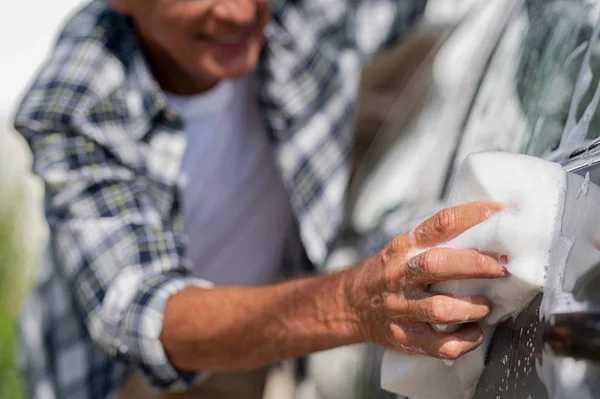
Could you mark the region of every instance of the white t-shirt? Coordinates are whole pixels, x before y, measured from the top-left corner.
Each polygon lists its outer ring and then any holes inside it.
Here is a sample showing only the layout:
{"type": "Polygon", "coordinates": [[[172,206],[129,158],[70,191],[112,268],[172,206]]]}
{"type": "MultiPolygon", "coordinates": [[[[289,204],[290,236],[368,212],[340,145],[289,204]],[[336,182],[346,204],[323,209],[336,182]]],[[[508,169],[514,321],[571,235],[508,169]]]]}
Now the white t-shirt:
{"type": "Polygon", "coordinates": [[[257,93],[250,78],[224,81],[209,91],[197,96],[185,97],[167,94],[167,102],[183,117],[187,138],[187,145],[181,169],[182,204],[184,228],[190,239],[186,255],[194,262],[194,276],[214,282],[218,285],[254,285],[272,282],[282,275],[282,257],[286,237],[293,225],[291,208],[288,197],[275,165],[272,151],[263,122],[259,114],[257,93]]]}

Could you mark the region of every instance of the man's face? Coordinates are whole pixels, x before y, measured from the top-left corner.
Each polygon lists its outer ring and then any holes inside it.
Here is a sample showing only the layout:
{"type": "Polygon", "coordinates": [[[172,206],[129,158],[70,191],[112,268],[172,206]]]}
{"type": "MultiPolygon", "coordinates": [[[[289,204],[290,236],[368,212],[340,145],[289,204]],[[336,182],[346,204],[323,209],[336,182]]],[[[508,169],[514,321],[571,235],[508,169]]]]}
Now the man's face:
{"type": "Polygon", "coordinates": [[[270,17],[270,13],[267,0],[111,0],[113,6],[116,10],[132,17],[137,29],[145,44],[156,56],[166,56],[184,72],[208,80],[216,80],[241,77],[251,72],[256,66],[264,40],[263,31],[270,17]]]}

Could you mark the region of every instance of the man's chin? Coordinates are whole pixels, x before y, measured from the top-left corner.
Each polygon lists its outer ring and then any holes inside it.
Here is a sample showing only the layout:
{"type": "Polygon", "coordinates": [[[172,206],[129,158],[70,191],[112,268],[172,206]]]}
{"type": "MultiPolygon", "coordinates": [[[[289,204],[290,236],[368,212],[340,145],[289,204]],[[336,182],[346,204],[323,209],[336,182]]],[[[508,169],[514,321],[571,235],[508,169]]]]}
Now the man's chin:
{"type": "Polygon", "coordinates": [[[255,70],[256,66],[255,64],[233,66],[229,65],[220,65],[214,68],[214,72],[212,75],[216,77],[220,80],[227,79],[237,79],[251,74],[255,70]]]}
{"type": "Polygon", "coordinates": [[[211,72],[212,75],[220,79],[234,79],[243,77],[252,73],[255,69],[257,65],[260,51],[255,48],[251,48],[249,51],[236,57],[218,56],[215,54],[210,61],[205,64],[207,68],[206,69],[211,72]]]}

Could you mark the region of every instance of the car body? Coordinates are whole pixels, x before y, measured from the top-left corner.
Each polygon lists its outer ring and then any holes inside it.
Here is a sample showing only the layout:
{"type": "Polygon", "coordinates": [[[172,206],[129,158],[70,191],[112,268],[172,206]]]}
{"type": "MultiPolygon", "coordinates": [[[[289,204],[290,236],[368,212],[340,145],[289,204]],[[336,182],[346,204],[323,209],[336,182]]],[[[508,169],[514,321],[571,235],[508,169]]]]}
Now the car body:
{"type": "MultiPolygon", "coordinates": [[[[373,254],[393,238],[442,208],[454,175],[462,160],[470,153],[496,150],[528,154],[559,163],[569,172],[568,182],[575,196],[567,199],[561,234],[570,240],[569,250],[552,256],[565,256],[564,271],[550,270],[549,274],[561,275],[556,289],[539,296],[516,318],[507,320],[498,327],[488,353],[485,370],[477,387],[476,398],[545,398],[564,397],[585,398],[600,397],[600,365],[598,355],[600,335],[600,225],[595,218],[600,217],[600,116],[598,106],[600,99],[600,0],[490,0],[479,5],[461,24],[445,26],[413,75],[402,88],[381,127],[366,149],[360,151],[361,157],[351,182],[347,229],[336,252],[330,258],[333,267],[341,267],[373,254]],[[568,297],[570,305],[561,307],[559,313],[540,316],[540,305],[568,297]],[[574,369],[580,369],[578,382],[568,381],[574,369]]],[[[379,398],[394,397],[378,389],[381,348],[369,347],[367,358],[368,392],[362,397],[379,398]]]]}

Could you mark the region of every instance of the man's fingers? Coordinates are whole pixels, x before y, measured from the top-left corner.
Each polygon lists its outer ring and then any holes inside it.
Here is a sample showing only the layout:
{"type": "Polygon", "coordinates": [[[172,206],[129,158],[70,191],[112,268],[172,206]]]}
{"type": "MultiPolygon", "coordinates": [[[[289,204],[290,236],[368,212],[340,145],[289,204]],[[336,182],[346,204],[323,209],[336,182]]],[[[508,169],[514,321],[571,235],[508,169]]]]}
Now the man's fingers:
{"type": "Polygon", "coordinates": [[[470,228],[484,221],[494,214],[502,209],[502,205],[495,202],[474,202],[444,209],[421,224],[409,233],[411,244],[418,248],[430,248],[451,240],[470,228]]]}
{"type": "Polygon", "coordinates": [[[426,285],[437,282],[449,280],[466,279],[484,279],[506,277],[509,273],[496,257],[489,254],[482,253],[476,250],[466,250],[442,248],[433,248],[414,257],[407,262],[406,279],[407,284],[414,285],[426,285]]]}
{"type": "Polygon", "coordinates": [[[486,318],[489,314],[491,310],[491,305],[488,299],[482,296],[471,296],[459,297],[437,294],[422,299],[409,301],[409,306],[411,318],[416,321],[434,324],[455,324],[480,321],[486,318]]]}
{"type": "Polygon", "coordinates": [[[392,324],[390,328],[392,338],[391,347],[411,353],[416,353],[447,360],[454,360],[463,355],[477,348],[483,341],[483,333],[479,326],[475,323],[465,324],[462,328],[455,332],[447,334],[434,331],[429,325],[425,324],[415,326],[407,327],[400,324],[392,324]]]}
{"type": "Polygon", "coordinates": [[[430,355],[438,358],[450,360],[455,360],[461,356],[476,349],[483,341],[483,333],[480,327],[475,323],[465,325],[459,330],[451,334],[447,334],[435,332],[435,334],[438,334],[438,338],[433,347],[430,355]]]}

